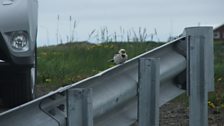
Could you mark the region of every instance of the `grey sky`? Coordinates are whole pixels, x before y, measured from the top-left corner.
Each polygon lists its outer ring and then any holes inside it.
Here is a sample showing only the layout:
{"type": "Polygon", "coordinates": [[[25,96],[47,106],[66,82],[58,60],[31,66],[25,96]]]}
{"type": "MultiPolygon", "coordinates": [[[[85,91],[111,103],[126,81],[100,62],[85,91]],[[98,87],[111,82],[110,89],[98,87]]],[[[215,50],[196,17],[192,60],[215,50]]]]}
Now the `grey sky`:
{"type": "Polygon", "coordinates": [[[65,42],[67,38],[70,34],[71,28],[69,28],[71,25],[69,21],[69,17],[72,16],[72,19],[77,21],[77,26],[74,33],[75,40],[88,40],[88,36],[93,29],[99,30],[104,27],[108,27],[109,33],[117,32],[119,33],[121,27],[126,30],[133,29],[137,30],[139,26],[147,29],[148,33],[153,33],[155,28],[157,29],[159,39],[165,41],[169,35],[177,35],[181,33],[185,27],[192,26],[196,26],[200,23],[201,26],[206,25],[216,26],[224,23],[224,0],[39,0],[39,24],[38,45],[43,45],[56,44],[57,42],[56,38],[57,28],[57,15],[60,15],[59,26],[59,38],[65,42]]]}

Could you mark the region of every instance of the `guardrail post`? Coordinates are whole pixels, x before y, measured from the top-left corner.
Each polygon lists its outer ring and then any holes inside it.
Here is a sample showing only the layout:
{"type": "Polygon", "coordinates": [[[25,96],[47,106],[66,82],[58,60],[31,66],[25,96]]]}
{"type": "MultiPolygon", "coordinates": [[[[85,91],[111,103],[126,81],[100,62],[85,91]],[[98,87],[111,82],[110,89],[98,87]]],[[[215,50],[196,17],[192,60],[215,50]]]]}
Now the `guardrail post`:
{"type": "Polygon", "coordinates": [[[139,126],[159,126],[159,81],[159,75],[160,67],[159,69],[160,64],[159,63],[159,59],[155,58],[141,58],[139,61],[139,76],[138,95],[138,122],[139,126]]]}
{"type": "Polygon", "coordinates": [[[90,89],[69,89],[67,92],[67,126],[93,126],[93,120],[92,103],[92,90],[90,89]]]}
{"type": "Polygon", "coordinates": [[[214,83],[213,62],[213,50],[212,46],[213,42],[211,39],[212,33],[212,27],[202,28],[198,27],[200,28],[191,28],[187,29],[187,45],[188,51],[187,56],[188,60],[187,71],[187,79],[189,95],[190,109],[189,115],[190,115],[189,125],[192,126],[208,126],[208,89],[213,90],[214,83]]]}

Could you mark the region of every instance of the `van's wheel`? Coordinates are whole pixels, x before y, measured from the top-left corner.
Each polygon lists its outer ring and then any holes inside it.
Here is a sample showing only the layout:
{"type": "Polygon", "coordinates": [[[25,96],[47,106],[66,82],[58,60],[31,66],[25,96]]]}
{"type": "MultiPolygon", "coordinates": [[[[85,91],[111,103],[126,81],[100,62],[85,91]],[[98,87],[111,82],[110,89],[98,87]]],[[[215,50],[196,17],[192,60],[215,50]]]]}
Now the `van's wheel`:
{"type": "Polygon", "coordinates": [[[22,104],[27,102],[31,100],[35,97],[34,93],[35,79],[35,69],[31,68],[17,68],[3,75],[4,78],[1,77],[1,87],[2,85],[1,95],[3,102],[4,106],[7,107],[14,107],[22,104]]]}

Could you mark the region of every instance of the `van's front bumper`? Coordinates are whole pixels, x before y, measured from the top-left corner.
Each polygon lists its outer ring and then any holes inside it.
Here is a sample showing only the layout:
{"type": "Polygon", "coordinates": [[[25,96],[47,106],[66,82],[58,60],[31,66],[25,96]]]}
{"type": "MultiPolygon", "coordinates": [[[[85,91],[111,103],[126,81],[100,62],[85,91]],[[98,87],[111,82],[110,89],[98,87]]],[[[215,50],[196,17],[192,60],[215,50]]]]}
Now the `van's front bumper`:
{"type": "Polygon", "coordinates": [[[38,4],[37,0],[0,0],[0,60],[4,60],[11,63],[11,64],[20,65],[31,65],[34,63],[35,57],[35,51],[37,32],[37,26],[38,4]],[[24,39],[24,42],[20,41],[24,39]],[[23,44],[25,43],[26,45],[23,44]],[[22,48],[24,47],[25,49],[22,48]]]}

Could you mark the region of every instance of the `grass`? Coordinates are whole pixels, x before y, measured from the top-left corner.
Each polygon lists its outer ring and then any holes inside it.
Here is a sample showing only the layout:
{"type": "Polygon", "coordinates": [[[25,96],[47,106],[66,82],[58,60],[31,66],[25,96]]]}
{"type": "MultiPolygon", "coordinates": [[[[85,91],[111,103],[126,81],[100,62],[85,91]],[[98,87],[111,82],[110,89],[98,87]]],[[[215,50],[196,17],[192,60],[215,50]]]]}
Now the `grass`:
{"type": "Polygon", "coordinates": [[[37,81],[38,85],[43,85],[56,88],[62,86],[73,83],[77,81],[93,75],[110,67],[113,66],[113,63],[108,62],[119,49],[124,48],[127,52],[130,58],[131,58],[160,45],[162,43],[148,42],[125,42],[127,43],[121,42],[110,42],[99,44],[92,44],[85,42],[78,42],[74,43],[61,44],[57,46],[53,46],[43,47],[38,48],[38,79],[37,81]]]}
{"type": "MultiPolygon", "coordinates": [[[[129,54],[129,58],[131,58],[160,45],[162,43],[144,42],[108,42],[100,44],[93,44],[85,42],[78,42],[74,43],[61,44],[57,46],[53,46],[43,47],[38,48],[38,85],[41,85],[52,90],[61,86],[73,83],[93,75],[110,67],[114,65],[112,63],[108,62],[119,49],[122,48],[126,49],[127,53],[129,54]]],[[[224,110],[224,47],[224,42],[214,42],[214,54],[215,86],[215,92],[209,93],[209,107],[216,111],[223,107],[224,110]]],[[[188,103],[188,97],[185,95],[181,95],[175,100],[178,101],[186,102],[186,106],[188,103]]]]}
{"type": "Polygon", "coordinates": [[[209,106],[215,113],[219,112],[218,113],[222,110],[224,111],[224,42],[220,42],[218,41],[214,43],[214,62],[215,80],[215,92],[210,93],[209,96],[209,106]]]}

